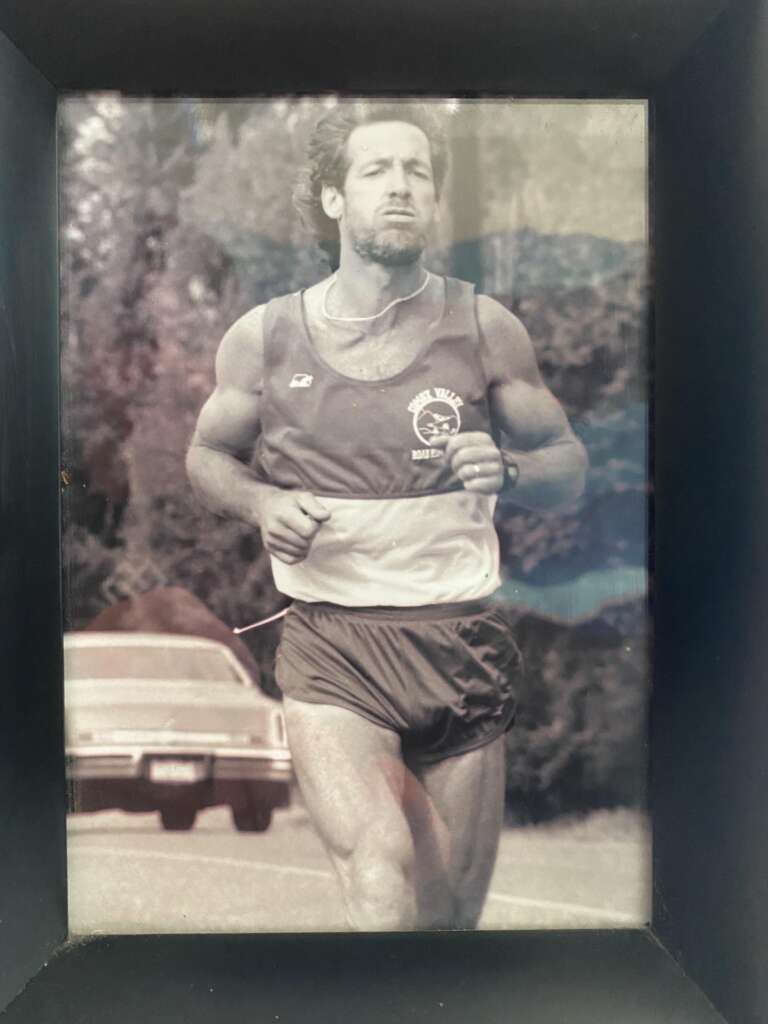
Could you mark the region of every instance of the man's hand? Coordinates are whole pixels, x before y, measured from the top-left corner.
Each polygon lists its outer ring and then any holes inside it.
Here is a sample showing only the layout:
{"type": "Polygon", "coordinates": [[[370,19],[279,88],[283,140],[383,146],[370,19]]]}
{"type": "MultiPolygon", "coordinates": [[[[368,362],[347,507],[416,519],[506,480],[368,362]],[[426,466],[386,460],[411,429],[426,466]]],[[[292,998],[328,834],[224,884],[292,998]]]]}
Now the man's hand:
{"type": "Polygon", "coordinates": [[[504,467],[500,451],[489,434],[481,432],[465,432],[449,436],[437,437],[431,440],[431,446],[443,450],[445,456],[449,461],[452,469],[462,482],[466,490],[489,495],[499,493],[504,483],[504,467]]]}
{"type": "Polygon", "coordinates": [[[286,564],[295,564],[306,558],[314,538],[323,523],[330,518],[331,513],[309,492],[272,489],[270,494],[262,501],[259,516],[263,543],[267,551],[286,564]]]}

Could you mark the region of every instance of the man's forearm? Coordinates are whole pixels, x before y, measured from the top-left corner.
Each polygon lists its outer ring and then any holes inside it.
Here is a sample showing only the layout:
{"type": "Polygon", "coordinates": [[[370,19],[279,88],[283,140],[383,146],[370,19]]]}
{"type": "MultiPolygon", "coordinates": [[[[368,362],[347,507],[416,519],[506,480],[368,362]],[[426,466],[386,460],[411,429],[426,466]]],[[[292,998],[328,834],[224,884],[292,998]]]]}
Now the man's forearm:
{"type": "Polygon", "coordinates": [[[576,500],[583,492],[588,464],[586,452],[583,445],[576,438],[529,451],[504,450],[505,459],[517,465],[517,479],[513,486],[505,486],[500,495],[501,499],[533,510],[542,511],[567,505],[576,500]]]}
{"type": "Polygon", "coordinates": [[[252,470],[233,456],[221,450],[194,443],[188,451],[186,462],[187,474],[196,497],[212,514],[239,519],[258,528],[262,519],[261,511],[263,500],[274,492],[275,488],[258,480],[252,470]]]}

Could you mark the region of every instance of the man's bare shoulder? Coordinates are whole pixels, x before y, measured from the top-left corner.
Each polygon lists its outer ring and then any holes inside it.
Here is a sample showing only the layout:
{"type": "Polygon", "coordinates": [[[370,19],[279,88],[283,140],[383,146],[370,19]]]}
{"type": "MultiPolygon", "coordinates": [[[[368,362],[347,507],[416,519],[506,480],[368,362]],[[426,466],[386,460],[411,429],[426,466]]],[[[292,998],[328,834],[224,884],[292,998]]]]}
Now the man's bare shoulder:
{"type": "Polygon", "coordinates": [[[483,361],[491,381],[501,381],[516,378],[527,379],[538,383],[539,377],[533,345],[527,330],[520,319],[500,302],[487,295],[477,294],[477,317],[483,345],[483,361]]]}
{"type": "Polygon", "coordinates": [[[263,377],[263,354],[264,344],[263,325],[265,305],[259,305],[249,310],[235,321],[226,332],[220,344],[216,358],[216,380],[219,387],[233,387],[243,391],[260,391],[263,377]]]}
{"type": "Polygon", "coordinates": [[[515,341],[520,342],[528,340],[528,334],[521,320],[505,306],[501,302],[487,295],[477,294],[477,312],[479,324],[486,339],[492,343],[502,341],[507,347],[515,341]]]}

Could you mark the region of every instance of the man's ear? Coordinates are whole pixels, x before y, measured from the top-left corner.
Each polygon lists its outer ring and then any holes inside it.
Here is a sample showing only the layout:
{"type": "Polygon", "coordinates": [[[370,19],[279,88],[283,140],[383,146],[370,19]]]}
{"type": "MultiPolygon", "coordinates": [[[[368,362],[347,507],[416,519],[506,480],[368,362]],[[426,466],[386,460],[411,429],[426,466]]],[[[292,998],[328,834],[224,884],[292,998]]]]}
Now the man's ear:
{"type": "Polygon", "coordinates": [[[344,205],[344,198],[342,193],[336,186],[328,185],[323,185],[321,191],[321,202],[324,213],[331,219],[337,220],[342,216],[344,205]]]}

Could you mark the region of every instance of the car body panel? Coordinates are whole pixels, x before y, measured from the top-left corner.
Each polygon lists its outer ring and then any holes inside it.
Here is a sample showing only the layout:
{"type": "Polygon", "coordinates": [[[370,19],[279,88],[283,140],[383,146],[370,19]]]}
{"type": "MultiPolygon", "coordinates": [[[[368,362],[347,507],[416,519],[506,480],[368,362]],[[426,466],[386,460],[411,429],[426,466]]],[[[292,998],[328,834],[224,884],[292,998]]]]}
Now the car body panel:
{"type": "Polygon", "coordinates": [[[246,670],[224,644],[202,638],[163,634],[87,633],[65,634],[65,705],[67,772],[72,792],[72,810],[120,807],[126,810],[168,810],[174,803],[199,808],[225,802],[238,809],[247,804],[270,809],[287,804],[293,775],[280,704],[256,688],[246,670]],[[213,673],[213,679],[186,678],[191,674],[213,673]],[[154,672],[164,667],[170,678],[154,672]]]}

